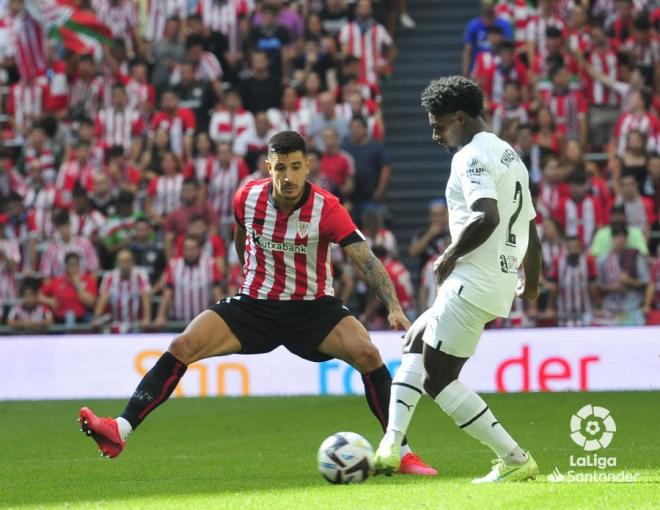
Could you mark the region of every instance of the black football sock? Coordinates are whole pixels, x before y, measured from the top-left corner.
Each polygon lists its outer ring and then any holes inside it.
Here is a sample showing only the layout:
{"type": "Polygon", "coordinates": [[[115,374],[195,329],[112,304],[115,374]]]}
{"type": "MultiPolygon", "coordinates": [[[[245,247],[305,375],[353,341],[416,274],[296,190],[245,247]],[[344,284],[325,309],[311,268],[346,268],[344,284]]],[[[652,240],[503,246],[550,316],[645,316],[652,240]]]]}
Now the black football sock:
{"type": "Polygon", "coordinates": [[[186,365],[179,361],[170,352],[165,352],[158,360],[151,370],[144,376],[128,403],[121,416],[129,422],[134,431],[145,417],[168,398],[187,369],[186,365]]]}
{"type": "MultiPolygon", "coordinates": [[[[362,378],[365,390],[365,395],[369,406],[372,412],[378,420],[383,430],[386,431],[389,417],[389,405],[392,379],[389,371],[386,365],[382,366],[371,372],[362,375],[362,378]]],[[[407,445],[407,438],[403,437],[402,445],[407,445]]]]}

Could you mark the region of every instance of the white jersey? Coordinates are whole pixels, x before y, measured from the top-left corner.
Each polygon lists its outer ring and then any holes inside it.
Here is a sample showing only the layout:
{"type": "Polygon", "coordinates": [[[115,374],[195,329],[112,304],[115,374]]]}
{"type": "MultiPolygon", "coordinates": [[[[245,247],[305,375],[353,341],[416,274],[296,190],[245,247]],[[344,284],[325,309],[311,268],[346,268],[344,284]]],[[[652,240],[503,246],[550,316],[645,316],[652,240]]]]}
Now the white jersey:
{"type": "Polygon", "coordinates": [[[518,269],[522,263],[529,241],[529,223],[536,215],[531,199],[528,172],[526,167],[512,147],[492,133],[480,132],[453,156],[446,192],[451,237],[455,241],[470,221],[471,207],[479,198],[496,199],[500,220],[499,225],[487,240],[473,251],[458,259],[454,270],[443,285],[452,286],[461,296],[472,304],[494,315],[507,318],[515,295],[518,269]]]}

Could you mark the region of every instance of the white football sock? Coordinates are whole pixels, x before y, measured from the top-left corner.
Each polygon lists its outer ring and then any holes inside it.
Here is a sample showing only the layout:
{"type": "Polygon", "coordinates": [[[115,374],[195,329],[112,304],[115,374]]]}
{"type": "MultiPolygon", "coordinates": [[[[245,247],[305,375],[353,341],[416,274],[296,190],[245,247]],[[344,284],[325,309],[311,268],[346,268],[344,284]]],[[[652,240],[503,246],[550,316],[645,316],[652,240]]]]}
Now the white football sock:
{"type": "Polygon", "coordinates": [[[131,424],[127,420],[122,417],[118,417],[115,421],[117,422],[118,428],[119,433],[122,441],[126,442],[133,430],[131,424]]]}
{"type": "Polygon", "coordinates": [[[408,428],[418,402],[422,394],[422,381],[424,372],[422,354],[407,353],[402,355],[401,364],[394,376],[391,391],[389,407],[389,416],[386,437],[395,438],[400,444],[408,428]]]}
{"type": "Polygon", "coordinates": [[[513,439],[497,420],[484,401],[476,393],[459,381],[455,379],[436,396],[435,400],[445,413],[449,415],[461,429],[493,450],[497,456],[501,458],[508,464],[518,464],[527,461],[527,455],[521,450],[513,439]]]}

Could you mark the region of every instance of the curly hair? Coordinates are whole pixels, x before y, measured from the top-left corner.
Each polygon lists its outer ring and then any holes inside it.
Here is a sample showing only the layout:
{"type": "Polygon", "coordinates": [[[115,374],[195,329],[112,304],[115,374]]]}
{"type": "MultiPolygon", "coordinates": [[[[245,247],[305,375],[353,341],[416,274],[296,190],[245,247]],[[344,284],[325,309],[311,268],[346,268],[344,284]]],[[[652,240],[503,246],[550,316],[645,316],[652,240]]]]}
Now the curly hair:
{"type": "Polygon", "coordinates": [[[462,111],[473,117],[477,117],[482,115],[484,110],[484,96],[483,92],[475,82],[462,76],[456,75],[434,80],[428,85],[421,95],[421,101],[422,105],[426,111],[437,116],[441,116],[459,111],[462,111]]]}

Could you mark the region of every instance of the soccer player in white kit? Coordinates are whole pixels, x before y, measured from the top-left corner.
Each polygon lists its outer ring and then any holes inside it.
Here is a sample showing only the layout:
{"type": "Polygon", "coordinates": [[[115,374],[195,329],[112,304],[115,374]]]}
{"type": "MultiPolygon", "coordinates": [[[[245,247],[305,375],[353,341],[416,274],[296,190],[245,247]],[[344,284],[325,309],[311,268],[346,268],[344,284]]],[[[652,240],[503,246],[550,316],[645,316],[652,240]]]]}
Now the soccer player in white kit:
{"type": "Polygon", "coordinates": [[[400,444],[423,390],[467,433],[492,449],[497,457],[490,472],[473,483],[517,481],[535,479],[539,467],[530,454],[522,450],[499,422],[482,399],[458,379],[462,367],[475,351],[485,324],[497,317],[507,317],[515,295],[532,301],[538,297],[541,267],[541,248],[534,222],[535,214],[530,195],[528,171],[513,148],[488,130],[483,116],[484,94],[473,81],[461,76],[451,76],[432,81],[422,94],[422,104],[427,112],[435,141],[454,153],[446,189],[452,243],[435,263],[439,291],[434,304],[413,325],[407,333],[401,367],[393,381],[387,430],[375,454],[376,473],[390,474],[398,468],[400,444]],[[521,264],[524,268],[525,280],[519,280],[517,274],[521,264]]]}

